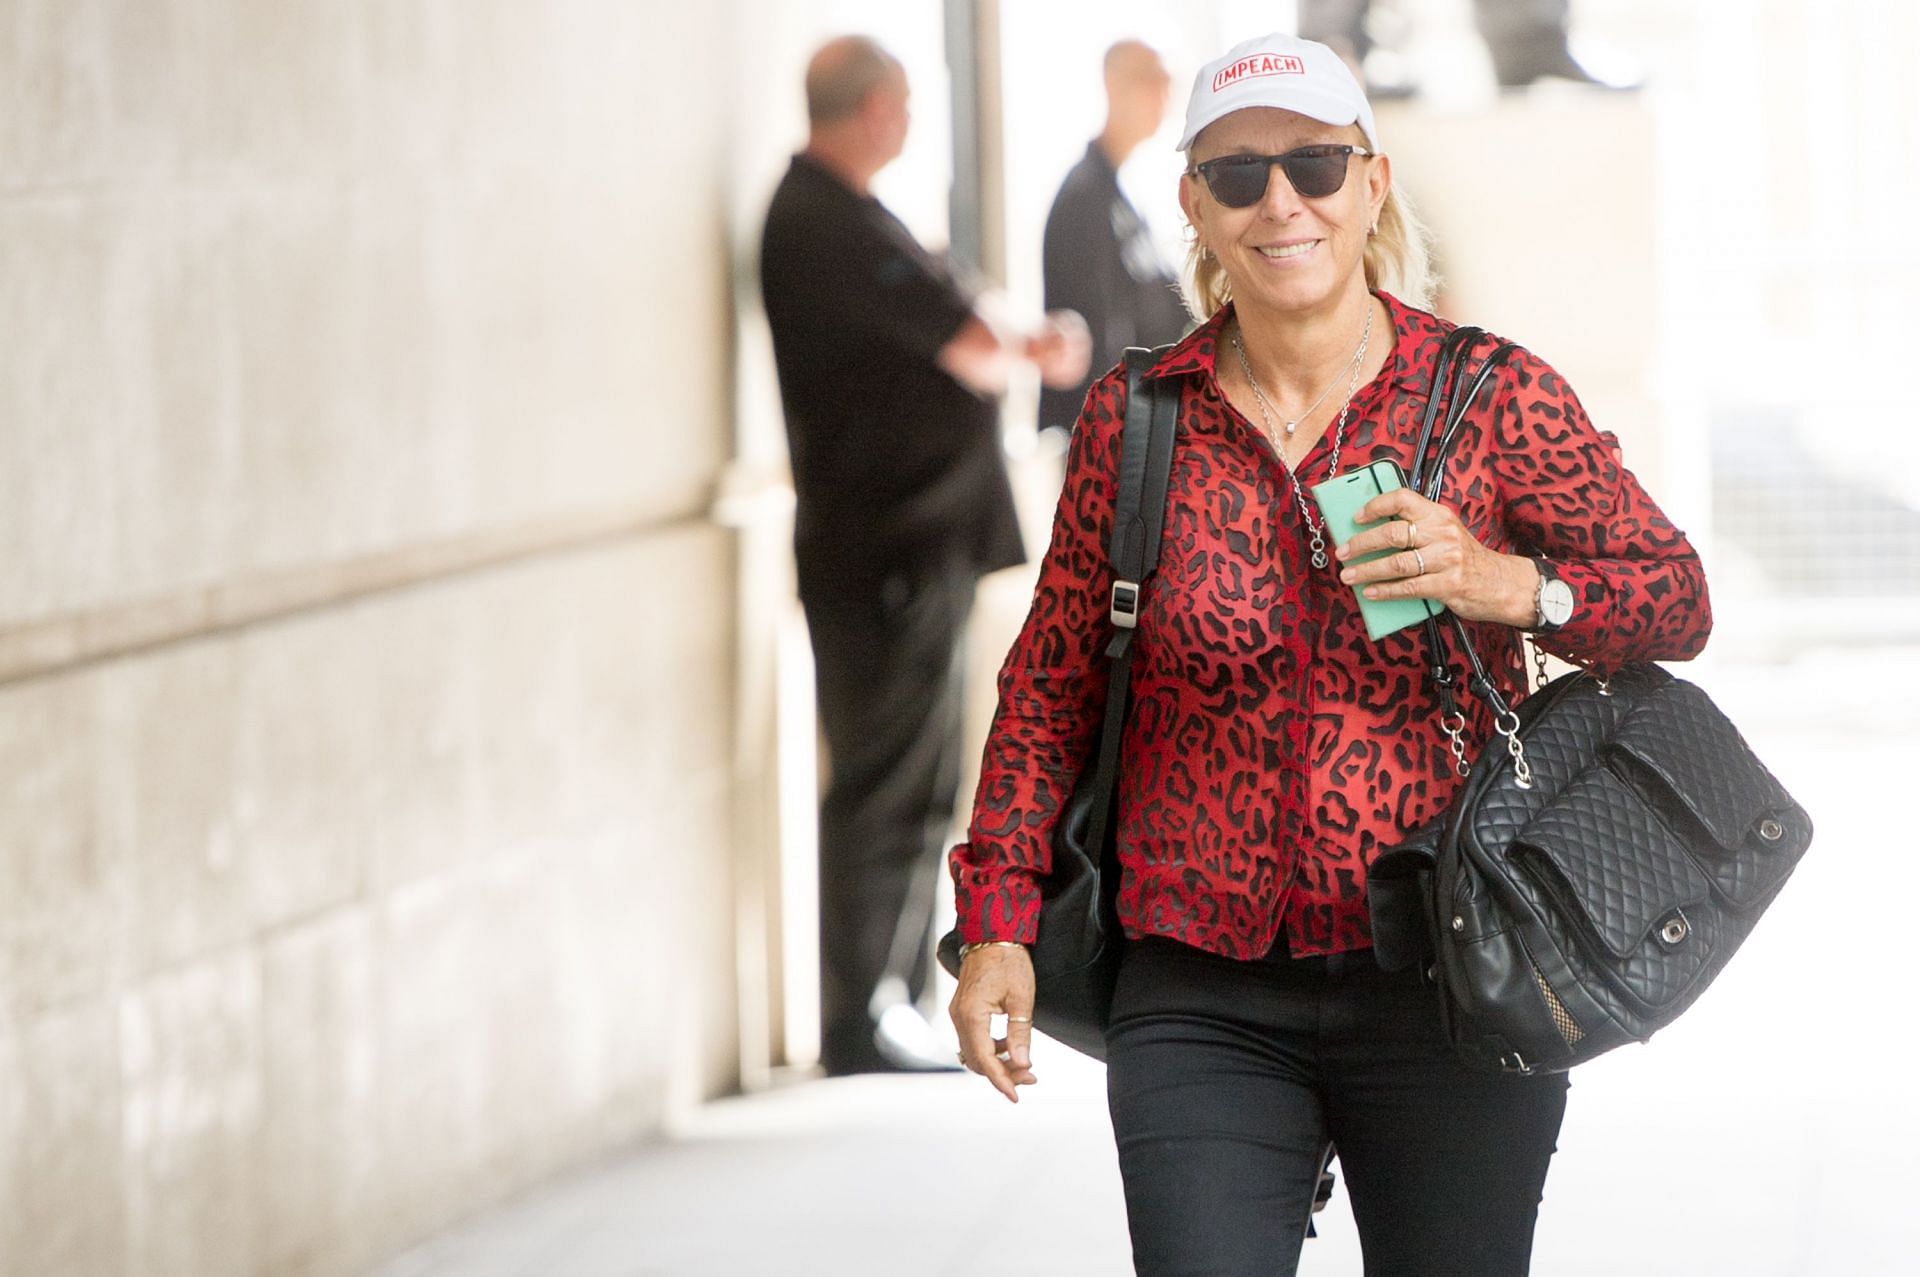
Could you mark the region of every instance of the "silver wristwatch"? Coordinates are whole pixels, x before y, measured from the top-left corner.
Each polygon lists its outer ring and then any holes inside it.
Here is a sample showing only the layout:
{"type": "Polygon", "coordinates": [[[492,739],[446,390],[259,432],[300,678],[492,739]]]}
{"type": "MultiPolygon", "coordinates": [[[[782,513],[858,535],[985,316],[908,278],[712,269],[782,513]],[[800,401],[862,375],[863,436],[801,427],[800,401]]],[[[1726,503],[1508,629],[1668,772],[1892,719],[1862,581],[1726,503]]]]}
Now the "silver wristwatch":
{"type": "Polygon", "coordinates": [[[1558,576],[1549,560],[1535,557],[1534,562],[1539,575],[1535,599],[1534,630],[1549,630],[1565,625],[1571,618],[1576,603],[1570,586],[1558,576]]]}

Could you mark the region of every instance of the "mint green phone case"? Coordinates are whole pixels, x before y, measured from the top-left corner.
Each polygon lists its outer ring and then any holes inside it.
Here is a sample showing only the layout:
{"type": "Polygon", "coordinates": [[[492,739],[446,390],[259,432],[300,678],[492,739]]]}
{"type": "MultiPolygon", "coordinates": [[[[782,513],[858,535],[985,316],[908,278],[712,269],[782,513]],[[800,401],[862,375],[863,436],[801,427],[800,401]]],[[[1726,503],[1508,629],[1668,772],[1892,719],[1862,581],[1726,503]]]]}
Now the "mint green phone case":
{"type": "MultiPolygon", "coordinates": [[[[1329,551],[1382,521],[1361,525],[1354,520],[1359,510],[1373,497],[1406,485],[1399,466],[1392,459],[1383,459],[1315,485],[1310,491],[1324,518],[1329,551]]],[[[1440,604],[1428,599],[1368,600],[1355,590],[1355,598],[1370,637],[1377,640],[1440,613],[1440,604]]],[[[1360,556],[1354,563],[1368,562],[1396,552],[1389,549],[1360,556]]]]}

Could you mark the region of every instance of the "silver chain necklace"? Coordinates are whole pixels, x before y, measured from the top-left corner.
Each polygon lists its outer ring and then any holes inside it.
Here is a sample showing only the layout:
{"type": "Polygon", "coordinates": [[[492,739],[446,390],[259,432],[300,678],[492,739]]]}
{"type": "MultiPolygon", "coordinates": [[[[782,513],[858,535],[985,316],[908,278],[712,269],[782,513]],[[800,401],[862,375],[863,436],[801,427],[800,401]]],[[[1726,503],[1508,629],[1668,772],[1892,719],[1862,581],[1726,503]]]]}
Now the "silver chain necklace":
{"type": "MultiPolygon", "coordinates": [[[[1284,434],[1289,440],[1293,437],[1299,424],[1313,413],[1339,383],[1341,377],[1337,373],[1317,397],[1293,419],[1287,420],[1282,417],[1284,434]]],[[[1257,398],[1264,409],[1274,408],[1251,373],[1237,332],[1233,341],[1241,356],[1241,362],[1257,398]]],[[[1362,346],[1356,353],[1356,361],[1365,351],[1365,333],[1363,332],[1362,346]]],[[[1370,329],[1372,315],[1370,306],[1366,328],[1370,329]]],[[[1282,416],[1278,411],[1274,409],[1273,416],[1282,416]]],[[[1271,421],[1267,422],[1269,430],[1271,430],[1271,421]]]]}
{"type": "MultiPolygon", "coordinates": [[[[1297,471],[1287,460],[1282,442],[1275,434],[1272,410],[1253,372],[1240,336],[1237,331],[1231,341],[1263,421],[1263,434],[1289,477],[1295,501],[1304,525],[1308,530],[1312,565],[1323,570],[1330,563],[1324,534],[1324,524],[1315,519],[1306,500],[1297,471]]],[[[1359,386],[1359,375],[1369,345],[1374,309],[1370,303],[1360,342],[1348,370],[1348,391],[1336,420],[1334,443],[1329,457],[1328,478],[1336,475],[1352,400],[1359,386]]],[[[1295,426],[1313,411],[1311,406],[1295,421],[1287,424],[1286,433],[1290,436],[1295,426]]]]}

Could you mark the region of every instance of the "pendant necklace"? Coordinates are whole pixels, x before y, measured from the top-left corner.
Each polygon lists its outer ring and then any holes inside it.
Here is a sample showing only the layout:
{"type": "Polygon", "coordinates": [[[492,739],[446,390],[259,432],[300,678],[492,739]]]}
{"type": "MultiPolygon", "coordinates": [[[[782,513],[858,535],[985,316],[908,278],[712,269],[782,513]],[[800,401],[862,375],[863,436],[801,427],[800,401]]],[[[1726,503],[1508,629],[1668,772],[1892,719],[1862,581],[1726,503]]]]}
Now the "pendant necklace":
{"type": "MultiPolygon", "coordinates": [[[[1297,508],[1308,531],[1312,565],[1323,570],[1330,562],[1324,534],[1324,523],[1316,521],[1306,500],[1297,471],[1287,460],[1281,436],[1274,429],[1274,412],[1254,375],[1240,336],[1237,331],[1231,341],[1262,418],[1264,435],[1289,478],[1297,508]]],[[[1369,303],[1367,317],[1360,342],[1348,369],[1348,390],[1336,421],[1334,443],[1329,457],[1328,478],[1336,476],[1352,399],[1359,388],[1359,376],[1369,344],[1375,308],[1369,303]]],[[[1297,419],[1285,423],[1284,436],[1290,437],[1301,420],[1305,420],[1338,382],[1338,377],[1297,419]]]]}
{"type": "MultiPolygon", "coordinates": [[[[1336,374],[1317,397],[1292,420],[1283,420],[1284,435],[1289,439],[1293,437],[1299,424],[1313,413],[1327,397],[1340,380],[1340,375],[1336,374]]],[[[1238,333],[1233,339],[1250,383],[1264,410],[1273,408],[1252,375],[1238,333]]],[[[1363,333],[1362,345],[1356,357],[1365,352],[1365,334],[1363,333]]],[[[1266,424],[1270,434],[1272,423],[1269,419],[1266,424]]],[[[1370,330],[1371,307],[1367,322],[1370,330]]]]}

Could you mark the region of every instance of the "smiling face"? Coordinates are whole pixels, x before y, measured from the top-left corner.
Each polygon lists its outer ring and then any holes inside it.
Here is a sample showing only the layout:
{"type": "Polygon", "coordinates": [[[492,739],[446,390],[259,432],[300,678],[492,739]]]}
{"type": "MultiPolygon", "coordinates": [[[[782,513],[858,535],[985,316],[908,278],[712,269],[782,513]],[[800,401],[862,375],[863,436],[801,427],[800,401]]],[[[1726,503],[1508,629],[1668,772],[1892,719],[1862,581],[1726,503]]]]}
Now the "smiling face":
{"type": "MultiPolygon", "coordinates": [[[[1229,208],[1214,199],[1203,178],[1193,173],[1181,179],[1180,203],[1201,244],[1212,250],[1226,274],[1236,306],[1292,314],[1333,308],[1351,287],[1364,290],[1364,253],[1369,231],[1389,188],[1390,170],[1386,157],[1349,157],[1346,180],[1333,195],[1310,199],[1299,196],[1278,166],[1273,166],[1263,199],[1248,208],[1229,208]]],[[[1208,126],[1195,141],[1189,158],[1193,164],[1232,154],[1275,155],[1315,144],[1367,144],[1358,126],[1332,126],[1283,109],[1258,107],[1239,110],[1208,126]]]]}

